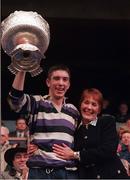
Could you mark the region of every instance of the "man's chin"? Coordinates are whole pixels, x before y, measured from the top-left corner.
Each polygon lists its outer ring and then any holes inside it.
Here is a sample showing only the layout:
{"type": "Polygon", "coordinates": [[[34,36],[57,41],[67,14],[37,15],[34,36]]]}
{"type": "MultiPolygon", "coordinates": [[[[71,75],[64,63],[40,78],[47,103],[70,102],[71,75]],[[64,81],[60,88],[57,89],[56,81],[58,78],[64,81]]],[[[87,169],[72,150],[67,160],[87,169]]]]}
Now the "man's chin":
{"type": "Polygon", "coordinates": [[[65,98],[64,97],[64,95],[56,95],[56,98],[57,100],[65,98]]]}
{"type": "Polygon", "coordinates": [[[19,169],[21,172],[24,168],[25,170],[25,165],[23,167],[22,165],[19,169]]]}

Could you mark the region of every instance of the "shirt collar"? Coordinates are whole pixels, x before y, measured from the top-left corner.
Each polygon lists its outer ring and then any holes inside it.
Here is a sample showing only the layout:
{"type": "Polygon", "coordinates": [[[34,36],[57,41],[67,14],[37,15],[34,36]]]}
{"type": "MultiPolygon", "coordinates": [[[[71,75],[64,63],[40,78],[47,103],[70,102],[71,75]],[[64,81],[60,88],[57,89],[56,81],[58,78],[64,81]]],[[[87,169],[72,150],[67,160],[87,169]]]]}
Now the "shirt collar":
{"type": "Polygon", "coordinates": [[[16,170],[16,173],[15,178],[19,178],[17,179],[22,180],[22,174],[16,170]]]}
{"type": "MultiPolygon", "coordinates": [[[[88,125],[96,126],[97,122],[97,116],[96,119],[91,121],[87,124],[86,125],[85,124],[86,128],[88,128],[88,125]]],[[[80,126],[84,124],[83,123],[82,120],[79,126],[80,128],[80,126]]]]}
{"type": "MultiPolygon", "coordinates": [[[[51,103],[51,97],[48,93],[48,95],[43,96],[44,99],[50,101],[51,103]]],[[[66,99],[67,101],[68,97],[64,97],[63,102],[63,104],[66,104],[66,99]]]]}
{"type": "Polygon", "coordinates": [[[89,124],[90,124],[94,126],[96,126],[97,122],[97,117],[96,119],[90,122],[89,124]]]}

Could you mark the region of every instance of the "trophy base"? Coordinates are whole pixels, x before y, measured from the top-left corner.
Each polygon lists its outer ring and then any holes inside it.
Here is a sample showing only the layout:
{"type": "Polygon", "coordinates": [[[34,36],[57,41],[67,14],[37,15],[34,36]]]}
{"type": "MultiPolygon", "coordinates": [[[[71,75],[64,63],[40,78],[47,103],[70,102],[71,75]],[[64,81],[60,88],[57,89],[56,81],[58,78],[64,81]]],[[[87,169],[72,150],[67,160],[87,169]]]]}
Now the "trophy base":
{"type": "Polygon", "coordinates": [[[21,71],[28,72],[30,73],[32,77],[34,77],[38,75],[43,72],[43,70],[40,66],[40,65],[36,67],[34,68],[36,69],[32,69],[28,70],[30,69],[26,70],[25,70],[15,66],[14,65],[12,62],[8,67],[9,71],[13,74],[15,75],[19,72],[21,71]]]}

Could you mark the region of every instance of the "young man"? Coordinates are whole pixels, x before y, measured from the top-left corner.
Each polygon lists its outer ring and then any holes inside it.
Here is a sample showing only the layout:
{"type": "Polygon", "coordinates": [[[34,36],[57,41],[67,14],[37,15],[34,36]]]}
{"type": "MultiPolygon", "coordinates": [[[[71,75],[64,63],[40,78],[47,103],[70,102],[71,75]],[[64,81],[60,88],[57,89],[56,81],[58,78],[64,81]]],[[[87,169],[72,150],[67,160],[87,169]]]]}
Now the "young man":
{"type": "Polygon", "coordinates": [[[71,104],[66,103],[65,93],[66,93],[70,86],[70,73],[69,68],[63,65],[55,66],[50,68],[46,82],[49,89],[49,93],[43,97],[39,95],[37,96],[33,96],[23,93],[25,76],[25,72],[19,72],[16,76],[14,80],[11,92],[9,94],[9,103],[12,109],[18,112],[22,112],[28,113],[29,120],[29,124],[31,143],[29,146],[29,150],[30,156],[28,163],[29,171],[29,179],[73,179],[77,179],[75,168],[74,169],[75,164],[74,160],[62,160],[61,158],[57,158],[55,153],[51,150],[54,143],[61,144],[65,144],[73,148],[74,142],[74,135],[75,129],[79,119],[79,113],[75,106],[71,104]]]}

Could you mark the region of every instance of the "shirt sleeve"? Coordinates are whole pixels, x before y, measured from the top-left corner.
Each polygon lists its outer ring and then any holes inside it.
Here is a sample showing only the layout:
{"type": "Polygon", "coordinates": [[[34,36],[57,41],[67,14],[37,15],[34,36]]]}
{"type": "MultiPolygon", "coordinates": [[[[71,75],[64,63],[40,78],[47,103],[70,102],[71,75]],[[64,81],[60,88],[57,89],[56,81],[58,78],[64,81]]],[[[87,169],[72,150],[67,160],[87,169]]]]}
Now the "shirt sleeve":
{"type": "Polygon", "coordinates": [[[8,102],[10,107],[13,111],[26,114],[27,112],[27,114],[31,112],[31,100],[32,98],[27,94],[26,94],[22,91],[15,89],[12,87],[10,92],[9,93],[8,98],[8,102]]]}

